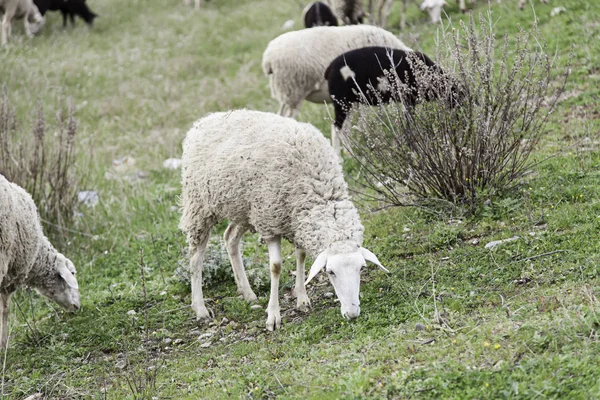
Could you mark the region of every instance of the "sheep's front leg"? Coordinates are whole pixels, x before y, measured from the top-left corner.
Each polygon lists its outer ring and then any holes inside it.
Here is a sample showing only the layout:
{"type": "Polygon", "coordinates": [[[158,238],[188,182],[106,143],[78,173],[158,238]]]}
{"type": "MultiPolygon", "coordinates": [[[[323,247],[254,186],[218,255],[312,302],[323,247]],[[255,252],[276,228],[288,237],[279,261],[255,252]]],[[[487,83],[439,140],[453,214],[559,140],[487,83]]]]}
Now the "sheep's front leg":
{"type": "Polygon", "coordinates": [[[342,160],[341,151],[341,144],[339,136],[339,132],[334,124],[332,124],[331,134],[331,138],[332,146],[335,152],[335,153],[340,161],[342,160]]]}
{"type": "Polygon", "coordinates": [[[6,349],[8,344],[8,328],[7,323],[8,319],[10,298],[10,294],[0,294],[0,314],[1,312],[0,321],[0,349],[6,349]]]}
{"type": "Polygon", "coordinates": [[[305,263],[306,253],[303,249],[296,247],[296,281],[294,290],[293,294],[297,299],[297,304],[296,308],[305,311],[310,307],[310,300],[306,292],[305,283],[304,285],[305,277],[305,263]]]}
{"type": "Polygon", "coordinates": [[[244,234],[247,229],[239,225],[233,223],[229,225],[224,234],[224,240],[226,244],[226,248],[231,262],[235,280],[237,285],[238,291],[244,298],[247,302],[253,302],[257,301],[257,297],[251,288],[244,270],[240,244],[244,234]]]}
{"type": "Polygon", "coordinates": [[[28,16],[27,15],[23,18],[24,20],[24,31],[27,37],[31,39],[32,38],[34,37],[33,32],[32,34],[30,24],[28,20],[28,16]]]}
{"type": "Polygon", "coordinates": [[[267,329],[270,331],[280,328],[281,324],[280,308],[278,295],[279,285],[279,280],[282,267],[281,246],[280,237],[268,239],[267,244],[270,262],[271,282],[271,289],[269,303],[267,309],[268,316],[266,324],[267,329]]]}
{"type": "Polygon", "coordinates": [[[1,37],[0,41],[1,45],[6,45],[10,36],[11,26],[11,17],[8,12],[6,12],[1,22],[1,37]]]}
{"type": "Polygon", "coordinates": [[[197,321],[209,320],[211,317],[209,312],[205,305],[202,288],[202,279],[203,259],[209,237],[209,233],[203,235],[200,239],[195,242],[190,241],[190,262],[191,278],[192,298],[192,302],[191,306],[195,313],[197,321]]]}

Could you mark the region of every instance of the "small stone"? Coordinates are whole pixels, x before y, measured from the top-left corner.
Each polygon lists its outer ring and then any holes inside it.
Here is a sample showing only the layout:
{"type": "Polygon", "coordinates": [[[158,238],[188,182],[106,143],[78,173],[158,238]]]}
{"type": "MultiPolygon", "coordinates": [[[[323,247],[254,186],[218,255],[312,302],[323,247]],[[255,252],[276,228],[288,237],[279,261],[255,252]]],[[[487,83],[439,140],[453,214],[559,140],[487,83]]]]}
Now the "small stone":
{"type": "Polygon", "coordinates": [[[32,395],[31,395],[24,399],[25,400],[42,400],[44,397],[45,396],[41,393],[36,393],[32,395]]]}
{"type": "Polygon", "coordinates": [[[163,291],[159,293],[161,294],[159,295],[163,296],[167,294],[167,292],[165,291],[163,291]]]}
{"type": "Polygon", "coordinates": [[[224,325],[228,323],[230,321],[225,317],[224,317],[221,322],[221,325],[224,325]]]}
{"type": "Polygon", "coordinates": [[[418,331],[422,331],[426,330],[426,329],[425,325],[421,324],[422,323],[418,323],[415,325],[415,329],[418,331]]]}
{"type": "Polygon", "coordinates": [[[177,339],[173,342],[174,345],[178,345],[182,343],[183,343],[183,339],[179,338],[177,339]]]}
{"type": "Polygon", "coordinates": [[[168,344],[172,343],[173,340],[170,338],[166,338],[162,341],[166,344],[168,344]]]}
{"type": "Polygon", "coordinates": [[[472,240],[471,243],[472,245],[477,246],[480,242],[481,241],[477,238],[476,238],[472,240]]]}
{"type": "Polygon", "coordinates": [[[251,310],[255,310],[262,309],[262,306],[258,304],[253,304],[255,305],[251,305],[250,308],[251,310]]]}
{"type": "Polygon", "coordinates": [[[200,341],[204,340],[213,336],[213,334],[211,333],[204,333],[199,336],[197,340],[200,341]]]}
{"type": "Polygon", "coordinates": [[[288,30],[292,29],[295,23],[295,21],[293,20],[288,20],[284,22],[281,29],[284,30],[288,30]]]}
{"type": "Polygon", "coordinates": [[[127,366],[127,362],[125,360],[121,360],[117,362],[115,366],[116,366],[117,369],[123,369],[127,366]]]}
{"type": "Polygon", "coordinates": [[[127,316],[128,315],[132,316],[137,314],[135,310],[130,310],[127,312],[127,316]]]}
{"type": "Polygon", "coordinates": [[[327,292],[322,295],[326,298],[331,298],[335,295],[331,292],[327,292]]]}
{"type": "Polygon", "coordinates": [[[167,169],[175,170],[180,168],[182,164],[182,160],[181,159],[173,158],[169,158],[163,162],[163,167],[167,169]]]}
{"type": "Polygon", "coordinates": [[[515,236],[507,239],[493,241],[486,244],[485,247],[487,249],[492,249],[499,245],[510,242],[520,239],[520,237],[519,236],[515,236]]]}
{"type": "Polygon", "coordinates": [[[224,337],[222,337],[218,340],[221,342],[225,342],[226,340],[226,338],[224,337]]]}
{"type": "Polygon", "coordinates": [[[206,342],[200,345],[201,348],[206,348],[210,347],[212,343],[209,341],[207,342],[206,342]]]}

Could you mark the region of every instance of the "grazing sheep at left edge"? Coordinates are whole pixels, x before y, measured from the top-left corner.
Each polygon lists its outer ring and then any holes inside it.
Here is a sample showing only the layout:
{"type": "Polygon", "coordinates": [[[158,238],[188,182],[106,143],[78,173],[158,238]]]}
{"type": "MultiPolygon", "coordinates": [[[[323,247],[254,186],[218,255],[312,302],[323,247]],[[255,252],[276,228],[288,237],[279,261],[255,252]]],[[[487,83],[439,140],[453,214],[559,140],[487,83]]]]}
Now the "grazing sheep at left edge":
{"type": "Polygon", "coordinates": [[[328,5],[322,2],[317,1],[308,4],[303,11],[302,15],[302,19],[306,28],[310,28],[320,26],[338,26],[337,18],[331,9],[328,5]]]}
{"type": "Polygon", "coordinates": [[[266,243],[270,259],[271,287],[266,326],[268,330],[279,329],[281,322],[278,292],[282,261],[280,242],[283,237],[296,246],[297,270],[295,290],[299,306],[309,304],[304,281],[304,262],[306,254],[315,258],[306,283],[325,268],[340,301],[342,315],[350,320],[360,314],[359,300],[360,272],[368,260],[385,270],[373,253],[362,247],[363,229],[357,210],[350,200],[341,169],[336,156],[321,132],[311,125],[269,113],[245,110],[211,114],[196,122],[183,141],[182,174],[182,200],[183,213],[179,227],[186,233],[189,246],[192,281],[192,307],[198,320],[209,319],[210,315],[204,303],[202,288],[202,267],[204,254],[212,226],[226,218],[230,224],[225,233],[225,240],[238,288],[246,299],[257,299],[248,283],[242,263],[240,241],[245,231],[257,231],[266,243]]]}
{"type": "Polygon", "coordinates": [[[0,23],[0,45],[6,45],[11,35],[12,25],[13,19],[23,18],[24,22],[24,29],[27,36],[31,38],[42,28],[45,22],[44,18],[35,5],[32,0],[0,0],[0,14],[4,14],[0,23]]]}
{"type": "Polygon", "coordinates": [[[43,16],[48,10],[53,11],[60,11],[63,17],[63,26],[67,27],[67,18],[69,18],[73,27],[75,24],[75,16],[79,16],[81,18],[90,26],[92,26],[94,20],[98,15],[90,10],[86,3],[86,0],[34,0],[34,1],[43,16]]]}
{"type": "Polygon", "coordinates": [[[24,285],[34,288],[43,295],[53,300],[68,311],[75,311],[81,306],[75,267],[71,261],[57,251],[43,234],[37,209],[30,195],[19,186],[8,181],[4,176],[0,175],[0,318],[0,348],[5,348],[7,344],[7,322],[10,297],[17,288],[24,285]]]}
{"type": "MultiPolygon", "coordinates": [[[[366,25],[357,25],[353,26],[329,27],[317,27],[284,33],[271,41],[263,54],[262,63],[263,71],[269,78],[272,97],[280,102],[279,115],[295,118],[299,112],[302,101],[306,100],[316,103],[331,102],[324,74],[330,63],[338,56],[348,51],[368,46],[379,46],[410,51],[408,47],[392,33],[377,27],[366,25]]],[[[338,154],[340,146],[338,138],[332,129],[332,143],[338,154]]]]}

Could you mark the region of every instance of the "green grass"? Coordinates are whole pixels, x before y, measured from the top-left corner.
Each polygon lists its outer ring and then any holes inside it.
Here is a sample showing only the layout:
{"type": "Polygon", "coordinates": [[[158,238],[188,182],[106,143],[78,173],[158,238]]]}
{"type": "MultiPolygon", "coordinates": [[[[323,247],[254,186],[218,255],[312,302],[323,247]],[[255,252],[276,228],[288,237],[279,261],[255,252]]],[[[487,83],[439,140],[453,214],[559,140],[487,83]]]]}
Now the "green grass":
{"type": "MultiPolygon", "coordinates": [[[[208,112],[242,107],[272,111],[278,110],[260,66],[262,51],[289,18],[299,27],[302,4],[291,0],[212,0],[198,13],[183,6],[181,0],[90,0],[90,7],[101,16],[92,30],[82,25],[64,31],[60,14],[50,14],[42,36],[25,41],[20,23],[14,27],[12,43],[0,50],[0,79],[22,119],[30,116],[39,97],[49,110],[60,96],[74,97],[79,125],[79,168],[87,177],[83,189],[98,190],[101,204],[92,209],[82,208],[73,228],[86,235],[73,234],[59,247],[78,267],[83,309],[71,316],[34,293],[20,290],[11,309],[11,341],[2,372],[4,398],[19,399],[40,391],[50,398],[142,398],[127,382],[139,378],[156,380],[144,393],[148,398],[433,398],[600,398],[599,346],[600,182],[599,129],[600,101],[600,4],[593,0],[566,0],[546,5],[533,1],[549,51],[564,65],[572,43],[575,48],[567,99],[559,104],[535,157],[539,162],[519,191],[496,200],[472,217],[440,217],[410,208],[362,214],[366,229],[366,244],[392,272],[389,276],[373,268],[365,274],[361,290],[362,316],[349,323],[340,318],[339,303],[323,295],[330,285],[311,285],[312,310],[306,314],[295,311],[289,293],[294,279],[286,273],[295,267],[291,245],[285,248],[282,294],[283,330],[266,333],[264,310],[254,310],[236,295],[232,278],[205,289],[208,306],[216,313],[213,325],[197,327],[191,309],[189,288],[173,273],[185,255],[185,239],[178,229],[179,172],[162,169],[163,159],[180,156],[180,142],[193,122],[208,112]],[[133,156],[137,163],[123,171],[112,167],[112,159],[133,156]],[[516,236],[521,238],[490,251],[483,246],[490,241],[516,236]],[[142,254],[148,296],[142,294],[140,250],[142,254]],[[549,18],[552,7],[565,6],[568,12],[549,18]],[[117,369],[117,362],[126,359],[128,367],[117,369]],[[147,311],[149,340],[144,340],[147,311]]],[[[434,55],[437,27],[426,24],[427,16],[410,4],[406,30],[398,34],[409,46],[434,55]]],[[[532,25],[532,7],[520,12],[514,0],[491,4],[498,38],[532,25]]],[[[299,119],[313,123],[328,135],[327,111],[320,105],[305,104],[299,119]]],[[[244,254],[258,264],[266,262],[266,250],[249,235],[244,254]]],[[[454,24],[466,19],[454,3],[445,8],[454,24]]],[[[267,306],[268,284],[256,288],[260,305],[267,306]]],[[[394,29],[399,23],[398,3],[389,22],[394,29]]],[[[483,12],[488,7],[480,1],[474,11],[483,12]]]]}

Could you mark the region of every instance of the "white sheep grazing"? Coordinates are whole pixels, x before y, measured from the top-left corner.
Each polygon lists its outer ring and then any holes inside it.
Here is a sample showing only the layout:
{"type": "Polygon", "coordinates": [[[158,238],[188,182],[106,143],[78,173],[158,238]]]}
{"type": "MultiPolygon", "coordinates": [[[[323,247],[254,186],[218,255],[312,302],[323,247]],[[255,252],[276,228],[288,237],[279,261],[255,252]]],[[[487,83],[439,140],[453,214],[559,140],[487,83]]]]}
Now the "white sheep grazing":
{"type": "MultiPolygon", "coordinates": [[[[298,115],[302,101],[306,100],[316,103],[331,102],[324,73],[331,62],[338,56],[348,51],[368,46],[377,46],[410,51],[408,47],[392,33],[377,27],[366,25],[357,25],[353,26],[329,27],[317,27],[284,33],[271,41],[263,54],[262,65],[264,73],[269,76],[271,95],[280,102],[279,115],[295,118],[298,115]]],[[[332,143],[338,154],[340,147],[339,139],[332,128],[332,143]]]]}
{"type": "MultiPolygon", "coordinates": [[[[194,9],[199,11],[201,3],[204,3],[204,0],[194,0],[194,9]]],[[[187,6],[190,6],[192,0],[184,0],[184,4],[187,6]]]]}
{"type": "Polygon", "coordinates": [[[365,16],[365,13],[363,9],[363,4],[362,0],[328,0],[329,5],[340,20],[346,25],[351,25],[362,24],[365,16]]]}
{"type": "Polygon", "coordinates": [[[8,181],[4,176],[0,175],[0,334],[0,348],[5,348],[7,344],[7,322],[10,297],[17,288],[24,285],[34,288],[43,295],[53,300],[69,311],[73,311],[79,308],[80,304],[78,285],[75,275],[76,271],[73,263],[55,250],[42,231],[37,209],[30,195],[19,186],[8,181]]]}
{"type": "Polygon", "coordinates": [[[45,20],[32,0],[0,0],[0,12],[3,16],[0,25],[0,45],[6,45],[11,35],[12,26],[12,22],[14,19],[23,18],[24,22],[24,29],[27,36],[31,38],[34,34],[38,33],[44,24],[45,20]]]}
{"type": "Polygon", "coordinates": [[[361,268],[369,261],[384,269],[374,254],[361,247],[363,240],[363,227],[356,209],[350,200],[345,182],[335,154],[319,130],[310,125],[270,113],[245,110],[211,114],[197,121],[187,135],[183,143],[182,172],[182,200],[183,213],[179,227],[186,233],[189,246],[192,281],[192,307],[198,320],[210,318],[202,293],[202,267],[204,254],[212,226],[226,218],[230,224],[224,236],[238,287],[247,300],[257,299],[248,283],[242,263],[240,241],[245,231],[257,231],[267,244],[270,260],[271,290],[268,308],[267,329],[272,330],[280,327],[281,322],[278,292],[282,260],[280,246],[283,237],[296,245],[297,271],[295,291],[299,306],[309,303],[304,284],[304,261],[306,253],[315,258],[306,283],[325,267],[341,304],[341,312],[346,319],[359,316],[359,292],[361,268]]]}

